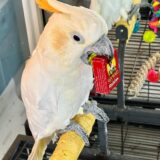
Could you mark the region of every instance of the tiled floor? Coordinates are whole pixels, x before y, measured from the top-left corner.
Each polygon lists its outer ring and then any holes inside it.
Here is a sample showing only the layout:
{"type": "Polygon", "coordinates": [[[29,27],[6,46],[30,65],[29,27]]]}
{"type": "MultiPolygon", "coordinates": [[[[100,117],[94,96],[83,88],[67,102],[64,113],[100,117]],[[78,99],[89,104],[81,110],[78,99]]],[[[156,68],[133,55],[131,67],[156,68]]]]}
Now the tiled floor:
{"type": "Polygon", "coordinates": [[[25,134],[24,127],[24,123],[26,119],[25,110],[22,102],[18,97],[16,93],[15,84],[14,80],[11,80],[11,81],[4,93],[0,96],[0,160],[2,159],[4,155],[11,145],[19,133],[20,134],[25,134]]]}

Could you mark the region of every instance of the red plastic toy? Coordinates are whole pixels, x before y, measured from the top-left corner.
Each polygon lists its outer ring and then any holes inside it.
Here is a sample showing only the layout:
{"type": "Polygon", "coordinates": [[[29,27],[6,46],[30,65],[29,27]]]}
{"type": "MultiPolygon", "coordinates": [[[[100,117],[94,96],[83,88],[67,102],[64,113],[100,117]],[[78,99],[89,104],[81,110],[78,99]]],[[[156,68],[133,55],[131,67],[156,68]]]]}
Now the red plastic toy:
{"type": "Polygon", "coordinates": [[[158,11],[160,8],[160,0],[153,0],[152,5],[154,12],[158,11]]]}
{"type": "Polygon", "coordinates": [[[149,70],[147,77],[148,81],[155,83],[157,83],[160,79],[160,72],[158,72],[153,69],[149,70]]]}
{"type": "Polygon", "coordinates": [[[149,27],[156,33],[158,33],[158,31],[160,28],[160,19],[159,21],[156,17],[155,19],[149,22],[149,27]]]}
{"type": "Polygon", "coordinates": [[[112,61],[110,63],[109,60],[104,56],[98,56],[94,57],[92,61],[92,65],[94,77],[94,89],[96,93],[104,94],[108,94],[117,86],[120,81],[120,74],[118,61],[118,57],[117,50],[115,50],[114,57],[112,61]]]}

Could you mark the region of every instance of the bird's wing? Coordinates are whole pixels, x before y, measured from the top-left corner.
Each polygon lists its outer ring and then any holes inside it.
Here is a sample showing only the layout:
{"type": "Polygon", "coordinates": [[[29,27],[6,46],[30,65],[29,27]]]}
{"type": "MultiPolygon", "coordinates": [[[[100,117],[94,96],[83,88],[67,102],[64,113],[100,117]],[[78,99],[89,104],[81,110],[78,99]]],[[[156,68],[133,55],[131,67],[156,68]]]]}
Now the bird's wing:
{"type": "Polygon", "coordinates": [[[56,99],[56,87],[55,85],[51,85],[48,79],[43,72],[43,71],[36,62],[37,61],[29,61],[26,66],[23,72],[21,84],[21,89],[22,97],[26,110],[27,116],[32,133],[34,137],[37,137],[38,133],[42,132],[46,127],[47,122],[48,124],[48,119],[52,116],[53,118],[52,114],[57,112],[56,99]]]}

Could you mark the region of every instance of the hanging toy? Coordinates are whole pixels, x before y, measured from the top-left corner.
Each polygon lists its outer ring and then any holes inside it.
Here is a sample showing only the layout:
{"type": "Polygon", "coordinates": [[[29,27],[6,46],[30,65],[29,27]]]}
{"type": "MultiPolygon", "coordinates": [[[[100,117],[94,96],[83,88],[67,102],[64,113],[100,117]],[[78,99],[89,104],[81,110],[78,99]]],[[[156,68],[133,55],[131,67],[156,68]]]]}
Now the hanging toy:
{"type": "Polygon", "coordinates": [[[134,28],[133,33],[137,33],[139,31],[140,27],[140,21],[138,19],[137,22],[135,24],[134,28]]]}
{"type": "Polygon", "coordinates": [[[153,43],[155,41],[156,37],[159,37],[160,35],[159,36],[160,32],[160,0],[153,0],[152,5],[152,10],[153,14],[151,19],[148,24],[150,30],[146,31],[145,32],[143,36],[143,40],[147,43],[153,43]]]}
{"type": "Polygon", "coordinates": [[[160,19],[159,21],[156,17],[155,19],[149,22],[149,27],[156,33],[158,33],[158,31],[160,28],[160,19]]]}
{"type": "Polygon", "coordinates": [[[160,77],[159,76],[160,73],[154,70],[154,69],[150,69],[152,70],[149,70],[147,77],[147,80],[150,82],[154,83],[158,82],[160,77]]]}
{"type": "Polygon", "coordinates": [[[160,18],[160,8],[158,11],[153,14],[153,18],[160,18]]]}
{"type": "Polygon", "coordinates": [[[146,30],[143,36],[143,41],[147,43],[153,43],[154,42],[156,38],[156,34],[152,31],[151,30],[147,30],[147,32],[146,30]]]}
{"type": "MultiPolygon", "coordinates": [[[[160,53],[158,52],[156,53],[150,57],[149,58],[149,59],[144,62],[144,63],[140,68],[136,75],[132,80],[128,89],[130,95],[133,95],[133,97],[137,97],[138,96],[141,89],[142,88],[145,81],[148,77],[148,70],[152,70],[150,69],[155,68],[156,64],[160,62],[160,53]]],[[[150,76],[149,74],[149,78],[151,78],[151,80],[154,80],[152,81],[156,80],[156,76],[155,78],[152,78],[150,77],[154,75],[156,74],[153,72],[149,72],[150,76]]],[[[159,78],[160,80],[160,75],[159,78]]]]}
{"type": "Polygon", "coordinates": [[[153,0],[152,5],[153,10],[152,8],[152,10],[153,14],[151,20],[149,21],[149,25],[148,23],[150,29],[154,31],[153,32],[159,36],[160,30],[160,1],[158,0],[153,0]]]}
{"type": "Polygon", "coordinates": [[[152,4],[153,9],[154,11],[158,11],[160,7],[160,1],[156,0],[154,0],[152,4]]]}

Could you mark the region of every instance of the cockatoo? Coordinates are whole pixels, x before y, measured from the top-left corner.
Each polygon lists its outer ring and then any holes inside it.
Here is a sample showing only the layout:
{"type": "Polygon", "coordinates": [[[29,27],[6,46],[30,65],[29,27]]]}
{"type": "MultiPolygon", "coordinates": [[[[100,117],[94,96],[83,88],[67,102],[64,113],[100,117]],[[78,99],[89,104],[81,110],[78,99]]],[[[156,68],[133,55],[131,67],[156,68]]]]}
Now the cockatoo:
{"type": "Polygon", "coordinates": [[[137,13],[138,18],[140,18],[139,9],[142,7],[147,7],[152,8],[150,4],[146,2],[145,2],[138,4],[133,5],[133,0],[91,0],[90,9],[94,10],[102,16],[105,20],[108,26],[109,31],[110,30],[114,24],[122,18],[126,21],[129,21],[135,13],[136,15],[137,13]]]}
{"type": "Polygon", "coordinates": [[[132,2],[132,0],[91,0],[91,4],[90,7],[91,9],[96,11],[101,15],[103,16],[106,21],[107,25],[108,25],[108,29],[111,29],[113,24],[117,22],[121,17],[125,19],[123,20],[127,20],[129,11],[131,10],[132,2]]]}
{"type": "MultiPolygon", "coordinates": [[[[104,54],[110,58],[113,56],[113,48],[109,40],[106,35],[108,31],[108,29],[104,19],[98,14],[96,12],[86,8],[71,6],[55,0],[46,0],[50,8],[55,12],[51,17],[39,39],[38,43],[31,57],[27,62],[22,76],[21,87],[22,98],[25,106],[29,125],[35,141],[32,151],[29,157],[29,160],[41,160],[47,146],[51,139],[55,136],[57,131],[65,129],[70,124],[71,120],[78,112],[81,106],[86,106],[85,111],[89,107],[97,106],[93,101],[93,105],[87,105],[91,103],[84,104],[88,101],[90,92],[93,86],[93,82],[92,67],[85,60],[90,53],[90,52],[95,52],[100,55],[104,54]]],[[[97,113],[104,121],[108,120],[104,112],[99,110],[97,113]]],[[[93,109],[95,114],[96,116],[96,110],[93,109]]],[[[88,109],[91,111],[91,108],[88,109]]]]}

